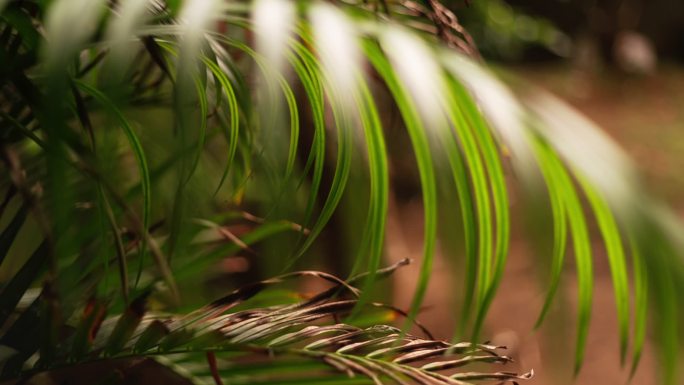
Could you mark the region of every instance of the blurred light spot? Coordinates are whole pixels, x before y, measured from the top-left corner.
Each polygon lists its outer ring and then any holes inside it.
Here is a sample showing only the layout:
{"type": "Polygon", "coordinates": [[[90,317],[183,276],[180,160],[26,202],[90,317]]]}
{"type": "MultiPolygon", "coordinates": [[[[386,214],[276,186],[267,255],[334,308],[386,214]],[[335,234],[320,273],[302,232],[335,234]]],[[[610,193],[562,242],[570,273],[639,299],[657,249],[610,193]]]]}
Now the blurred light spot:
{"type": "Polygon", "coordinates": [[[507,26],[513,23],[514,18],[512,9],[508,4],[502,3],[491,3],[487,10],[487,15],[493,22],[502,26],[507,26]]]}
{"type": "Polygon", "coordinates": [[[353,104],[353,96],[356,92],[357,78],[360,57],[356,32],[355,28],[342,12],[330,5],[323,3],[318,3],[311,7],[309,15],[314,32],[316,47],[325,69],[325,73],[332,85],[337,101],[349,105],[353,104]]]}
{"type": "Polygon", "coordinates": [[[538,23],[527,15],[520,15],[516,17],[514,26],[516,35],[523,40],[530,41],[534,41],[538,40],[539,36],[539,28],[538,23]]]}
{"type": "Polygon", "coordinates": [[[295,11],[293,2],[281,0],[259,0],[255,5],[253,13],[253,18],[254,30],[257,34],[257,49],[278,72],[282,71],[288,40],[291,36],[295,18],[295,11]]]}
{"type": "Polygon", "coordinates": [[[392,27],[386,30],[382,37],[382,44],[387,53],[400,79],[411,95],[414,102],[418,106],[423,118],[428,126],[433,129],[445,125],[444,115],[442,107],[444,103],[444,93],[441,76],[442,72],[435,59],[435,55],[422,40],[402,28],[392,27]]]}
{"type": "Polygon", "coordinates": [[[99,23],[100,17],[105,9],[104,0],[63,0],[54,2],[49,8],[45,24],[45,37],[51,44],[45,44],[48,67],[61,70],[63,66],[63,61],[67,60],[80,49],[80,45],[84,43],[95,31],[99,23]]]}
{"type": "Polygon", "coordinates": [[[634,31],[623,31],[618,34],[614,46],[614,54],[617,64],[626,72],[641,74],[650,74],[656,71],[657,61],[656,51],[651,41],[643,35],[634,31]]]}
{"type": "Polygon", "coordinates": [[[241,273],[249,271],[250,264],[248,260],[244,257],[238,256],[236,257],[229,257],[224,259],[221,264],[221,268],[224,272],[229,273],[241,273]]]}
{"type": "Polygon", "coordinates": [[[568,57],[571,55],[573,46],[572,41],[568,36],[560,32],[555,31],[547,44],[547,45],[552,52],[562,57],[568,57]]]}

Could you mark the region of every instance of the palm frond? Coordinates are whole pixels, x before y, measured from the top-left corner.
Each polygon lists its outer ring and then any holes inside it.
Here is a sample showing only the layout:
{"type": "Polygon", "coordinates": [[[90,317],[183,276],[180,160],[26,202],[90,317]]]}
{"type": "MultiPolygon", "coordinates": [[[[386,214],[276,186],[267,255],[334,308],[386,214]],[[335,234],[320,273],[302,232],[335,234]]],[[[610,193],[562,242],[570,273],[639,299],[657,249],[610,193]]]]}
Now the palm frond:
{"type": "MultiPolygon", "coordinates": [[[[77,327],[71,338],[66,340],[62,355],[23,375],[27,379],[46,370],[53,371],[104,358],[111,360],[129,357],[168,356],[173,361],[180,354],[187,362],[193,354],[201,360],[206,355],[214,364],[190,371],[197,381],[215,374],[232,384],[232,377],[243,375],[254,363],[237,370],[227,363],[237,359],[236,354],[244,356],[252,355],[296,357],[326,364],[329,371],[319,367],[297,374],[297,380],[322,382],[328,379],[340,379],[335,371],[340,371],[352,379],[358,375],[367,377],[375,383],[464,384],[481,380],[513,381],[532,378],[533,372],[518,374],[510,372],[465,372],[452,370],[479,363],[507,364],[512,359],[497,352],[504,347],[485,344],[451,343],[409,335],[394,327],[384,325],[364,326],[335,322],[351,312],[357,304],[358,290],[337,278],[324,273],[308,271],[293,273],[248,285],[184,316],[173,317],[146,313],[147,294],[136,298],[119,317],[103,320],[107,305],[93,299],[84,307],[77,327]],[[264,308],[251,307],[241,310],[234,310],[241,304],[273,285],[305,275],[320,278],[338,284],[301,302],[274,305],[264,308]]],[[[370,305],[394,315],[396,311],[375,302],[370,305]]],[[[385,276],[402,264],[383,269],[385,276]]],[[[257,382],[263,374],[253,373],[252,380],[257,382]]]]}
{"type": "MultiPolygon", "coordinates": [[[[581,368],[591,316],[594,256],[589,229],[595,219],[606,248],[614,284],[620,344],[618,354],[624,361],[631,341],[633,368],[638,363],[645,336],[648,304],[655,312],[651,328],[658,333],[666,383],[675,381],[680,289],[683,283],[681,225],[644,193],[626,156],[599,129],[554,98],[534,90],[517,95],[478,59],[472,42],[453,14],[437,2],[373,1],[364,4],[304,2],[295,7],[284,0],[264,0],[254,4],[206,0],[165,2],[59,0],[2,3],[0,101],[3,159],[11,175],[1,181],[8,197],[2,211],[8,224],[0,237],[2,265],[21,266],[0,294],[3,321],[7,320],[32,284],[45,290],[6,330],[0,341],[18,352],[4,364],[3,376],[18,372],[42,344],[39,363],[49,362],[58,353],[49,349],[60,328],[89,291],[135,297],[162,281],[160,292],[180,298],[177,282],[196,276],[221,257],[276,234],[295,230],[297,237],[269,268],[286,270],[299,264],[339,209],[356,165],[362,165],[369,178],[368,202],[353,274],[368,268],[362,291],[370,294],[380,269],[390,188],[386,122],[382,122],[377,101],[387,95],[398,109],[417,164],[424,208],[424,245],[420,275],[407,319],[414,320],[429,283],[437,234],[438,213],[436,165],[448,168],[454,180],[466,234],[466,276],[459,329],[477,341],[505,270],[511,225],[505,167],[510,162],[521,183],[546,186],[553,216],[554,241],[549,290],[538,320],[542,323],[559,287],[568,243],[572,243],[577,269],[578,297],[575,368],[581,368]],[[211,217],[209,206],[226,201],[241,206],[247,202],[263,208],[264,223],[237,242],[229,236],[221,246],[193,243],[198,231],[194,219],[211,217]],[[32,240],[41,245],[32,257],[9,253],[27,215],[40,224],[32,240]],[[119,266],[120,288],[109,288],[109,251],[113,246],[119,266]],[[156,108],[165,131],[141,124],[144,108],[156,108]],[[226,141],[221,167],[216,167],[210,148],[226,141]],[[16,333],[38,334],[42,322],[52,323],[41,336],[18,343],[16,333]],[[629,307],[630,286],[634,286],[636,304],[629,307]],[[77,211],[84,201],[99,209],[77,211]],[[634,273],[630,283],[627,266],[631,256],[634,273]],[[305,143],[306,129],[312,129],[311,144],[305,143]],[[155,219],[163,230],[153,236],[155,219]],[[127,149],[117,145],[120,138],[127,140],[127,149]],[[125,162],[132,156],[136,173],[125,162]],[[73,129],[79,121],[86,132],[73,129]],[[123,137],[111,132],[121,127],[123,137]]],[[[113,301],[123,314],[100,350],[109,354],[186,345],[198,331],[168,329],[177,319],[149,323],[140,310],[145,301],[113,301]],[[128,346],[135,334],[142,347],[128,346]]],[[[341,311],[355,315],[373,301],[365,294],[360,299],[246,311],[241,327],[262,318],[284,322],[235,334],[236,315],[223,316],[229,324],[216,324],[222,340],[265,341],[298,322],[311,322],[341,311]]],[[[446,379],[429,373],[457,363],[411,368],[330,356],[328,362],[345,371],[378,376],[398,373],[418,381],[466,381],[480,377],[476,373],[446,379]]],[[[101,320],[97,304],[82,320],[72,349],[76,357],[89,354],[83,335],[101,320]]],[[[373,342],[372,330],[339,328],[338,334],[358,332],[363,337],[353,343],[373,342]]],[[[304,337],[314,336],[323,326],[311,325],[315,329],[290,331],[304,337]]],[[[414,338],[401,333],[391,343],[411,344],[414,338]]],[[[202,319],[217,309],[210,307],[194,314],[202,319]]],[[[216,329],[204,322],[197,323],[206,332],[216,329]]],[[[513,379],[500,374],[488,378],[513,379]]]]}

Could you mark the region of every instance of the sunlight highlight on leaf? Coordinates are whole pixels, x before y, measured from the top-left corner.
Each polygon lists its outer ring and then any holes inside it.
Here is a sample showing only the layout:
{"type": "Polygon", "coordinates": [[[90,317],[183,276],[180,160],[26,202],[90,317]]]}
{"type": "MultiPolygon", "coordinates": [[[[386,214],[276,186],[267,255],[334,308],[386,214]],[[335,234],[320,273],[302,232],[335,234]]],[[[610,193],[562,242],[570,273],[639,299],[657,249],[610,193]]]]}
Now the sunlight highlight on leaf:
{"type": "Polygon", "coordinates": [[[382,32],[380,39],[382,47],[390,60],[394,70],[403,83],[419,110],[428,130],[446,129],[443,109],[444,103],[442,71],[435,59],[434,54],[421,39],[403,28],[392,26],[382,32]]]}
{"type": "Polygon", "coordinates": [[[510,149],[510,155],[514,165],[523,178],[527,178],[531,170],[536,169],[535,164],[527,137],[528,130],[524,121],[526,114],[524,108],[509,89],[492,73],[485,67],[474,62],[470,59],[452,52],[444,52],[440,58],[443,66],[464,85],[475,101],[482,116],[491,124],[491,128],[500,136],[500,140],[510,149]]]}
{"type": "Polygon", "coordinates": [[[206,32],[213,29],[210,26],[212,22],[217,20],[220,13],[220,2],[216,0],[194,0],[190,1],[184,1],[179,16],[183,26],[184,32],[182,36],[183,44],[196,44],[206,32]]]}
{"type": "Polygon", "coordinates": [[[321,61],[324,74],[331,87],[334,96],[332,102],[339,103],[344,107],[353,109],[354,104],[352,96],[356,93],[357,76],[359,72],[360,54],[358,46],[358,40],[357,31],[353,24],[347,19],[346,15],[327,3],[315,3],[309,10],[309,15],[312,28],[312,34],[317,53],[321,61]]]}
{"type": "Polygon", "coordinates": [[[621,216],[629,215],[635,212],[634,208],[639,207],[638,198],[639,190],[636,186],[634,170],[624,153],[620,151],[616,144],[592,122],[582,116],[571,107],[552,96],[537,90],[525,99],[527,106],[542,123],[535,127],[543,137],[547,140],[566,162],[587,178],[590,183],[599,191],[615,210],[614,214],[621,216]],[[621,208],[632,208],[626,210],[621,208]]]}
{"type": "Polygon", "coordinates": [[[107,59],[118,64],[111,67],[112,71],[117,69],[122,72],[133,59],[134,45],[131,36],[137,35],[137,29],[145,23],[152,15],[149,11],[150,4],[149,0],[125,0],[119,2],[117,17],[112,18],[107,25],[106,37],[110,42],[109,44],[111,52],[107,59]]]}
{"type": "Polygon", "coordinates": [[[288,46],[288,42],[292,36],[295,22],[295,12],[294,3],[283,0],[259,0],[253,5],[252,16],[253,29],[256,34],[255,49],[260,53],[276,72],[283,73],[288,46]]]}
{"type": "Polygon", "coordinates": [[[61,0],[52,2],[45,19],[45,35],[49,42],[45,48],[45,54],[48,65],[50,71],[61,70],[77,51],[80,47],[96,30],[101,16],[105,10],[105,0],[61,0]]]}

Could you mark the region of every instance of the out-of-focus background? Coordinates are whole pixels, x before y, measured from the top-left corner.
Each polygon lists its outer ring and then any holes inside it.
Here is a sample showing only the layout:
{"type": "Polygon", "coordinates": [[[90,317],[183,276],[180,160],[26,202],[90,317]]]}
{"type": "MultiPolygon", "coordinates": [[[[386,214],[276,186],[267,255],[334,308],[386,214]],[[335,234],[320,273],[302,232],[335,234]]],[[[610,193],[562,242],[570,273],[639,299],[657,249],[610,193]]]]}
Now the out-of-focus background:
{"type": "MultiPolygon", "coordinates": [[[[555,94],[597,123],[627,152],[641,173],[652,193],[674,208],[684,218],[684,116],[684,2],[661,0],[472,0],[467,6],[462,0],[446,2],[473,37],[482,55],[495,70],[555,94]]],[[[554,307],[551,316],[541,328],[535,331],[534,324],[543,303],[547,280],[535,266],[544,256],[525,241],[523,226],[524,216],[518,207],[507,271],[487,322],[486,336],[497,344],[507,345],[521,370],[535,368],[536,376],[529,384],[626,384],[629,377],[629,364],[620,365],[613,289],[607,261],[597,238],[593,314],[584,367],[574,381],[572,374],[574,343],[576,288],[575,277],[571,265],[563,277],[563,298],[554,307]]],[[[387,253],[393,260],[409,256],[419,258],[421,251],[422,209],[418,195],[397,190],[388,227],[387,253]]],[[[453,285],[454,270],[444,258],[439,258],[432,277],[428,297],[420,319],[440,337],[449,338],[455,324],[453,285]]],[[[658,367],[652,346],[647,344],[641,364],[631,384],[647,385],[656,383],[658,367]]],[[[397,304],[401,306],[409,303],[418,266],[399,271],[394,285],[397,304]]]]}

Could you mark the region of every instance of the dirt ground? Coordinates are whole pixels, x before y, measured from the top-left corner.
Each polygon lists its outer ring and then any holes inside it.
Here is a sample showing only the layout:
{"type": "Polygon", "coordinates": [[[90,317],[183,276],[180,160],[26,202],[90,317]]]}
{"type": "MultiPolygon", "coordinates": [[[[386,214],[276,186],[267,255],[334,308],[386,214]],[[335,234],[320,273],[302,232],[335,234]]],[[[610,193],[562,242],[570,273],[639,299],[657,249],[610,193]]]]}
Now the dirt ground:
{"type": "MultiPolygon", "coordinates": [[[[533,327],[542,305],[546,288],[543,283],[543,275],[522,236],[514,233],[505,276],[487,321],[486,338],[510,348],[507,354],[515,358],[517,363],[505,369],[520,371],[534,369],[536,374],[530,385],[557,385],[561,384],[598,385],[626,384],[629,376],[629,363],[622,368],[619,363],[617,325],[610,272],[605,257],[598,246],[594,267],[595,279],[592,323],[589,334],[584,367],[577,378],[573,380],[572,369],[574,350],[576,287],[573,268],[566,269],[563,278],[563,297],[556,305],[546,323],[536,332],[533,327]]],[[[684,70],[673,67],[665,67],[656,75],[642,77],[590,75],[565,68],[529,68],[512,70],[517,74],[565,99],[600,125],[629,153],[653,193],[668,203],[678,212],[684,214],[684,175],[680,172],[684,167],[684,111],[681,107],[684,100],[684,70]]],[[[449,338],[455,322],[454,293],[461,285],[453,285],[454,278],[449,264],[438,254],[421,320],[441,338],[449,338]]],[[[422,211],[420,200],[393,204],[388,230],[387,246],[389,259],[396,260],[409,256],[419,261],[422,247],[422,211]]],[[[414,286],[419,266],[415,265],[398,272],[395,278],[396,305],[403,306],[410,304],[412,292],[406,289],[414,286]]],[[[635,385],[657,384],[657,366],[651,345],[647,343],[640,367],[631,383],[635,385]]]]}

